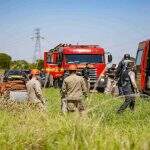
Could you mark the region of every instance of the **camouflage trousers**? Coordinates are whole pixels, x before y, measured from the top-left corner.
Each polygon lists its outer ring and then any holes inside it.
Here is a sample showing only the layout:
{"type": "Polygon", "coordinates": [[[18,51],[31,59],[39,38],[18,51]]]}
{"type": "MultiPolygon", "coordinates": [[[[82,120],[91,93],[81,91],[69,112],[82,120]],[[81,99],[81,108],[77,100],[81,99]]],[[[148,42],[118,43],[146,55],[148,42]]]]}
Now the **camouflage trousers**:
{"type": "Polygon", "coordinates": [[[65,98],[61,100],[61,109],[63,113],[70,112],[81,112],[85,110],[85,107],[82,101],[83,100],[66,100],[65,98]]]}

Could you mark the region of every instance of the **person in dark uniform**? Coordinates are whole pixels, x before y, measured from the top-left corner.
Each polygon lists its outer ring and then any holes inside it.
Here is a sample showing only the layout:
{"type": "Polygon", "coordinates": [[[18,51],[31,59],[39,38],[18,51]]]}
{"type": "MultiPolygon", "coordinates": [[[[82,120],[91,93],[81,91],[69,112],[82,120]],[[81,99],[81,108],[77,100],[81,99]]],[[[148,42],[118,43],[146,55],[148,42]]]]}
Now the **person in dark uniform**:
{"type": "Polygon", "coordinates": [[[130,54],[125,54],[123,59],[120,61],[118,66],[116,70],[116,79],[118,80],[117,85],[118,85],[119,95],[123,95],[122,86],[121,81],[121,77],[120,79],[123,69],[124,71],[124,67],[126,67],[126,65],[131,59],[130,54]]]}
{"type": "Polygon", "coordinates": [[[134,111],[135,103],[135,93],[138,93],[138,91],[135,79],[134,64],[135,63],[131,61],[129,62],[128,63],[126,67],[126,70],[123,71],[121,75],[120,81],[122,86],[123,95],[125,96],[125,100],[123,104],[120,107],[117,112],[119,113],[123,112],[129,105],[129,108],[133,111],[134,111]]]}
{"type": "Polygon", "coordinates": [[[85,67],[82,71],[82,76],[83,76],[88,92],[90,89],[90,83],[89,78],[90,72],[89,68],[90,70],[88,63],[87,63],[85,67]]]}

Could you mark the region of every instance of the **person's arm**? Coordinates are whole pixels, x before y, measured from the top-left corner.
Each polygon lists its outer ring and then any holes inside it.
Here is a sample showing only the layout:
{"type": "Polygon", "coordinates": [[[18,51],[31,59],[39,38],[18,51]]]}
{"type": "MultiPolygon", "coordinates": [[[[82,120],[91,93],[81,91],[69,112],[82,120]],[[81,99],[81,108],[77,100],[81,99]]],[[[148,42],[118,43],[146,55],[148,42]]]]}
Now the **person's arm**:
{"type": "Polygon", "coordinates": [[[45,102],[45,100],[43,96],[41,86],[39,81],[35,83],[34,88],[36,94],[39,100],[44,104],[45,102]]]}
{"type": "Polygon", "coordinates": [[[107,73],[108,77],[113,78],[114,78],[115,74],[115,72],[111,69],[113,68],[109,68],[107,73]]]}
{"type": "Polygon", "coordinates": [[[82,79],[81,82],[82,90],[85,97],[87,97],[87,94],[88,90],[85,83],[84,79],[82,79]]]}
{"type": "Polygon", "coordinates": [[[131,72],[130,70],[129,75],[132,85],[136,91],[137,93],[138,91],[138,90],[135,78],[135,74],[132,70],[131,72]]]}
{"type": "Polygon", "coordinates": [[[107,68],[105,74],[108,75],[109,73],[109,68],[107,68]]]}
{"type": "Polygon", "coordinates": [[[65,97],[67,92],[67,88],[66,81],[64,80],[62,85],[61,92],[61,97],[64,98],[65,97]]]}
{"type": "Polygon", "coordinates": [[[115,78],[119,78],[121,70],[122,70],[122,60],[121,63],[120,61],[116,70],[115,76],[117,77],[115,78]]]}

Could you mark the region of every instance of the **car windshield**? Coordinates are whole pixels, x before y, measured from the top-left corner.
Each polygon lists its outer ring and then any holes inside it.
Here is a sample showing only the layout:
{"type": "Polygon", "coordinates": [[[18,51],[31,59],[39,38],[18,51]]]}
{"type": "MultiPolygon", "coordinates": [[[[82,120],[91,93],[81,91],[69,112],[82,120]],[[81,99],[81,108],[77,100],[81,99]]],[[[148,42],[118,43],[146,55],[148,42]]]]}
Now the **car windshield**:
{"type": "Polygon", "coordinates": [[[27,75],[31,73],[31,71],[29,70],[24,70],[23,69],[22,74],[27,74],[27,75]]]}
{"type": "Polygon", "coordinates": [[[70,63],[103,63],[104,61],[104,56],[103,55],[93,54],[67,54],[66,57],[67,62],[70,63]]]}
{"type": "Polygon", "coordinates": [[[22,72],[17,70],[12,70],[7,73],[10,75],[22,75],[22,72]]]}

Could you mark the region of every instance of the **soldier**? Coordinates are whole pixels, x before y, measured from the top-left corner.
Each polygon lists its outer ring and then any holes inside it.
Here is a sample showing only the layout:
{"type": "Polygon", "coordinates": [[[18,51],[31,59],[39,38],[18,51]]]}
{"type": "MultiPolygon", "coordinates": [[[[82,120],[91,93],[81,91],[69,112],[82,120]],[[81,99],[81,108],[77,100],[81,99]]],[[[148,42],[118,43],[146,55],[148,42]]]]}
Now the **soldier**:
{"type": "Polygon", "coordinates": [[[118,84],[119,95],[123,95],[122,87],[120,78],[123,70],[124,70],[124,66],[125,68],[127,63],[129,63],[127,62],[131,60],[130,54],[125,54],[123,59],[120,61],[116,71],[116,78],[118,79],[117,86],[118,84]]]}
{"type": "Polygon", "coordinates": [[[138,93],[138,91],[135,79],[134,66],[134,62],[130,61],[130,63],[129,61],[126,67],[126,70],[123,71],[120,79],[121,81],[122,88],[123,92],[123,95],[125,95],[125,100],[124,102],[118,110],[117,112],[120,113],[122,112],[129,106],[132,111],[134,110],[135,102],[135,98],[134,94],[137,93],[138,93]]]}
{"type": "Polygon", "coordinates": [[[31,80],[28,81],[26,85],[27,89],[29,103],[34,106],[40,110],[45,110],[45,101],[42,94],[41,85],[39,81],[38,80],[38,76],[40,72],[38,71],[40,70],[34,69],[31,71],[31,80]]]}
{"type": "Polygon", "coordinates": [[[80,113],[84,111],[84,108],[85,110],[82,100],[83,102],[84,96],[86,99],[87,95],[87,90],[83,77],[76,75],[76,73],[77,67],[74,65],[70,65],[68,69],[70,75],[64,79],[61,91],[62,99],[62,112],[80,112],[80,113]]]}
{"type": "Polygon", "coordinates": [[[90,88],[89,75],[90,73],[88,64],[87,62],[86,66],[82,71],[82,75],[84,79],[88,92],[89,92],[90,88]]]}
{"type": "Polygon", "coordinates": [[[107,84],[105,89],[105,93],[108,94],[113,92],[113,85],[115,81],[114,79],[115,79],[116,68],[116,64],[113,64],[106,72],[107,80],[107,84]]]}

